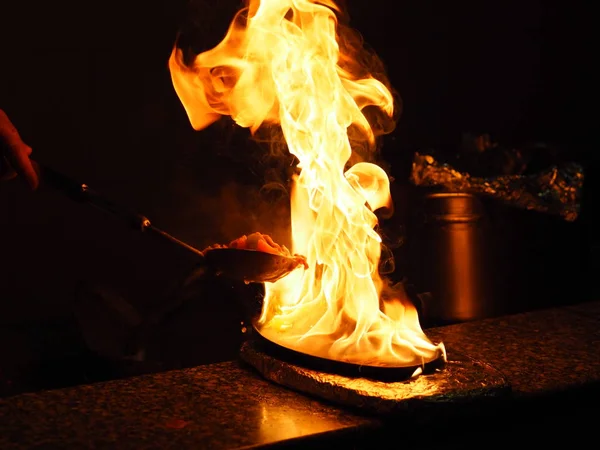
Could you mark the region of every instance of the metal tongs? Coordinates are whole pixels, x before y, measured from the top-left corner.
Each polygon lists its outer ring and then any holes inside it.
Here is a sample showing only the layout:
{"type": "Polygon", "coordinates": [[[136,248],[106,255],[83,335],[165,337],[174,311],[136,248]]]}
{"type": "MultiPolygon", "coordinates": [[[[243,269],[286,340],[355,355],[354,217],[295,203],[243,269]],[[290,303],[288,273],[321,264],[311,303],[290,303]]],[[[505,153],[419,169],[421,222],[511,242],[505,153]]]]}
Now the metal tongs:
{"type": "Polygon", "coordinates": [[[40,175],[42,182],[55,188],[75,201],[87,203],[113,215],[127,222],[131,226],[140,231],[157,235],[194,254],[198,264],[198,268],[204,271],[249,283],[274,282],[285,276],[298,267],[306,265],[304,258],[266,253],[261,251],[230,248],[209,248],[202,251],[182,241],[161,229],[154,226],[148,218],[112,202],[91,189],[86,184],[80,183],[44,165],[38,163],[40,175]]]}

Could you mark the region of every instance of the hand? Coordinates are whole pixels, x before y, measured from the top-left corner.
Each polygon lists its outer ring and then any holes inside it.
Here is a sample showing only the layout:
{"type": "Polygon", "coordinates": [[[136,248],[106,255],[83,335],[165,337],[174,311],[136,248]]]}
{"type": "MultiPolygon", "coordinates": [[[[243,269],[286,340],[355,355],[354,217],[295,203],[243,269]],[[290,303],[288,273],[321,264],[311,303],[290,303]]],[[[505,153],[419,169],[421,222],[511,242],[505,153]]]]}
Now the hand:
{"type": "Polygon", "coordinates": [[[39,184],[39,177],[34,167],[34,163],[30,160],[32,149],[22,141],[18,132],[4,111],[0,109],[0,180],[8,179],[12,178],[18,174],[29,185],[31,189],[36,189],[39,184]]]}

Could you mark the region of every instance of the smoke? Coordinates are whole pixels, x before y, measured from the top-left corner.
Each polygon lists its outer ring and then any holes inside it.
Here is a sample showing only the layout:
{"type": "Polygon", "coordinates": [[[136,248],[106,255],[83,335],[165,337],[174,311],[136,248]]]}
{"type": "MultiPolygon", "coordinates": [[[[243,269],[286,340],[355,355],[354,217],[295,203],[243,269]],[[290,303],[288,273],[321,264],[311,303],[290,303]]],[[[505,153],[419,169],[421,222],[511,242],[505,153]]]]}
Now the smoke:
{"type": "Polygon", "coordinates": [[[170,219],[178,236],[198,248],[204,248],[215,243],[226,244],[235,238],[255,232],[259,232],[270,235],[275,241],[286,246],[290,246],[289,199],[284,191],[276,190],[269,190],[268,185],[261,188],[249,185],[243,185],[235,181],[228,181],[220,185],[216,193],[204,192],[191,189],[180,181],[176,184],[182,189],[186,189],[186,194],[180,195],[179,200],[180,206],[178,214],[170,219]]]}
{"type": "Polygon", "coordinates": [[[177,162],[169,177],[168,196],[171,200],[168,207],[161,208],[160,220],[156,223],[191,245],[201,249],[217,243],[225,244],[242,235],[257,232],[269,234],[278,242],[290,246],[289,190],[291,177],[296,170],[291,158],[270,151],[267,144],[250,139],[249,131],[238,126],[229,117],[224,117],[200,133],[190,128],[186,117],[174,132],[177,162]]]}

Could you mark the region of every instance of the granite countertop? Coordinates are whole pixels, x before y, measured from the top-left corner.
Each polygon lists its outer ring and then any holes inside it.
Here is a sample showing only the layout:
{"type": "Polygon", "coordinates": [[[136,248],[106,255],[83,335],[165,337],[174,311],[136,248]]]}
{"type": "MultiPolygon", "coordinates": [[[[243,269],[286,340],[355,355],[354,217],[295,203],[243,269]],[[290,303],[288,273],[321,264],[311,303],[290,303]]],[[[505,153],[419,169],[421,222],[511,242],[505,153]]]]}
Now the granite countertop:
{"type": "Polygon", "coordinates": [[[0,401],[0,449],[46,446],[65,448],[89,447],[109,448],[117,442],[129,448],[207,448],[216,449],[245,448],[317,434],[367,427],[373,423],[369,420],[296,393],[262,379],[235,361],[202,366],[195,368],[40,393],[25,394],[0,401]]]}
{"type": "Polygon", "coordinates": [[[431,338],[443,340],[450,352],[452,348],[475,358],[489,363],[503,373],[511,383],[513,396],[524,397],[536,396],[583,387],[600,381],[600,302],[591,302],[578,305],[537,311],[431,329],[427,333],[431,338]]]}
{"type": "MultiPolygon", "coordinates": [[[[273,444],[305,443],[309,437],[354,443],[371,434],[389,426],[381,418],[364,415],[303,395],[266,381],[241,362],[234,361],[65,389],[20,395],[0,400],[0,448],[180,448],[238,449],[260,447],[273,444]]],[[[596,386],[600,380],[600,362],[598,347],[600,340],[600,301],[574,306],[544,310],[427,330],[428,336],[445,341],[449,354],[455,350],[488,363],[500,370],[512,385],[511,399],[533,398],[543,399],[555,393],[596,386]]],[[[392,426],[393,437],[398,435],[398,423],[392,426]]],[[[319,446],[312,440],[311,447],[319,446]]]]}

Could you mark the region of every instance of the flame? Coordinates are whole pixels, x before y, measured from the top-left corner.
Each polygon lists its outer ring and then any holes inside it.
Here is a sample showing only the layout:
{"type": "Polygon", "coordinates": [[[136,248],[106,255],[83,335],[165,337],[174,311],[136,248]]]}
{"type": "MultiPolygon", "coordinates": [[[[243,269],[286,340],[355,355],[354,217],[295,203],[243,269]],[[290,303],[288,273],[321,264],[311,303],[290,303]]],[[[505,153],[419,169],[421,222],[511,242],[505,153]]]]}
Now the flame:
{"type": "Polygon", "coordinates": [[[378,271],[382,241],[375,229],[377,220],[374,210],[392,207],[388,178],[382,167],[366,162],[358,162],[348,168],[356,135],[372,148],[376,135],[365,114],[365,108],[375,106],[385,115],[393,117],[395,100],[386,85],[368,73],[353,54],[357,49],[344,43],[338,18],[341,11],[333,0],[251,0],[236,16],[222,42],[212,49],[197,55],[191,64],[185,64],[182,51],[174,48],[169,63],[174,87],[195,130],[205,128],[223,115],[229,115],[241,126],[256,132],[262,125],[277,124],[281,126],[289,152],[297,157],[299,173],[294,177],[291,201],[292,251],[306,256],[310,268],[305,271],[297,270],[275,283],[267,285],[264,306],[257,325],[264,336],[281,345],[312,355],[362,364],[402,366],[420,365],[444,355],[443,344],[435,345],[422,332],[415,308],[407,300],[402,288],[392,287],[381,278],[378,271]]]}

